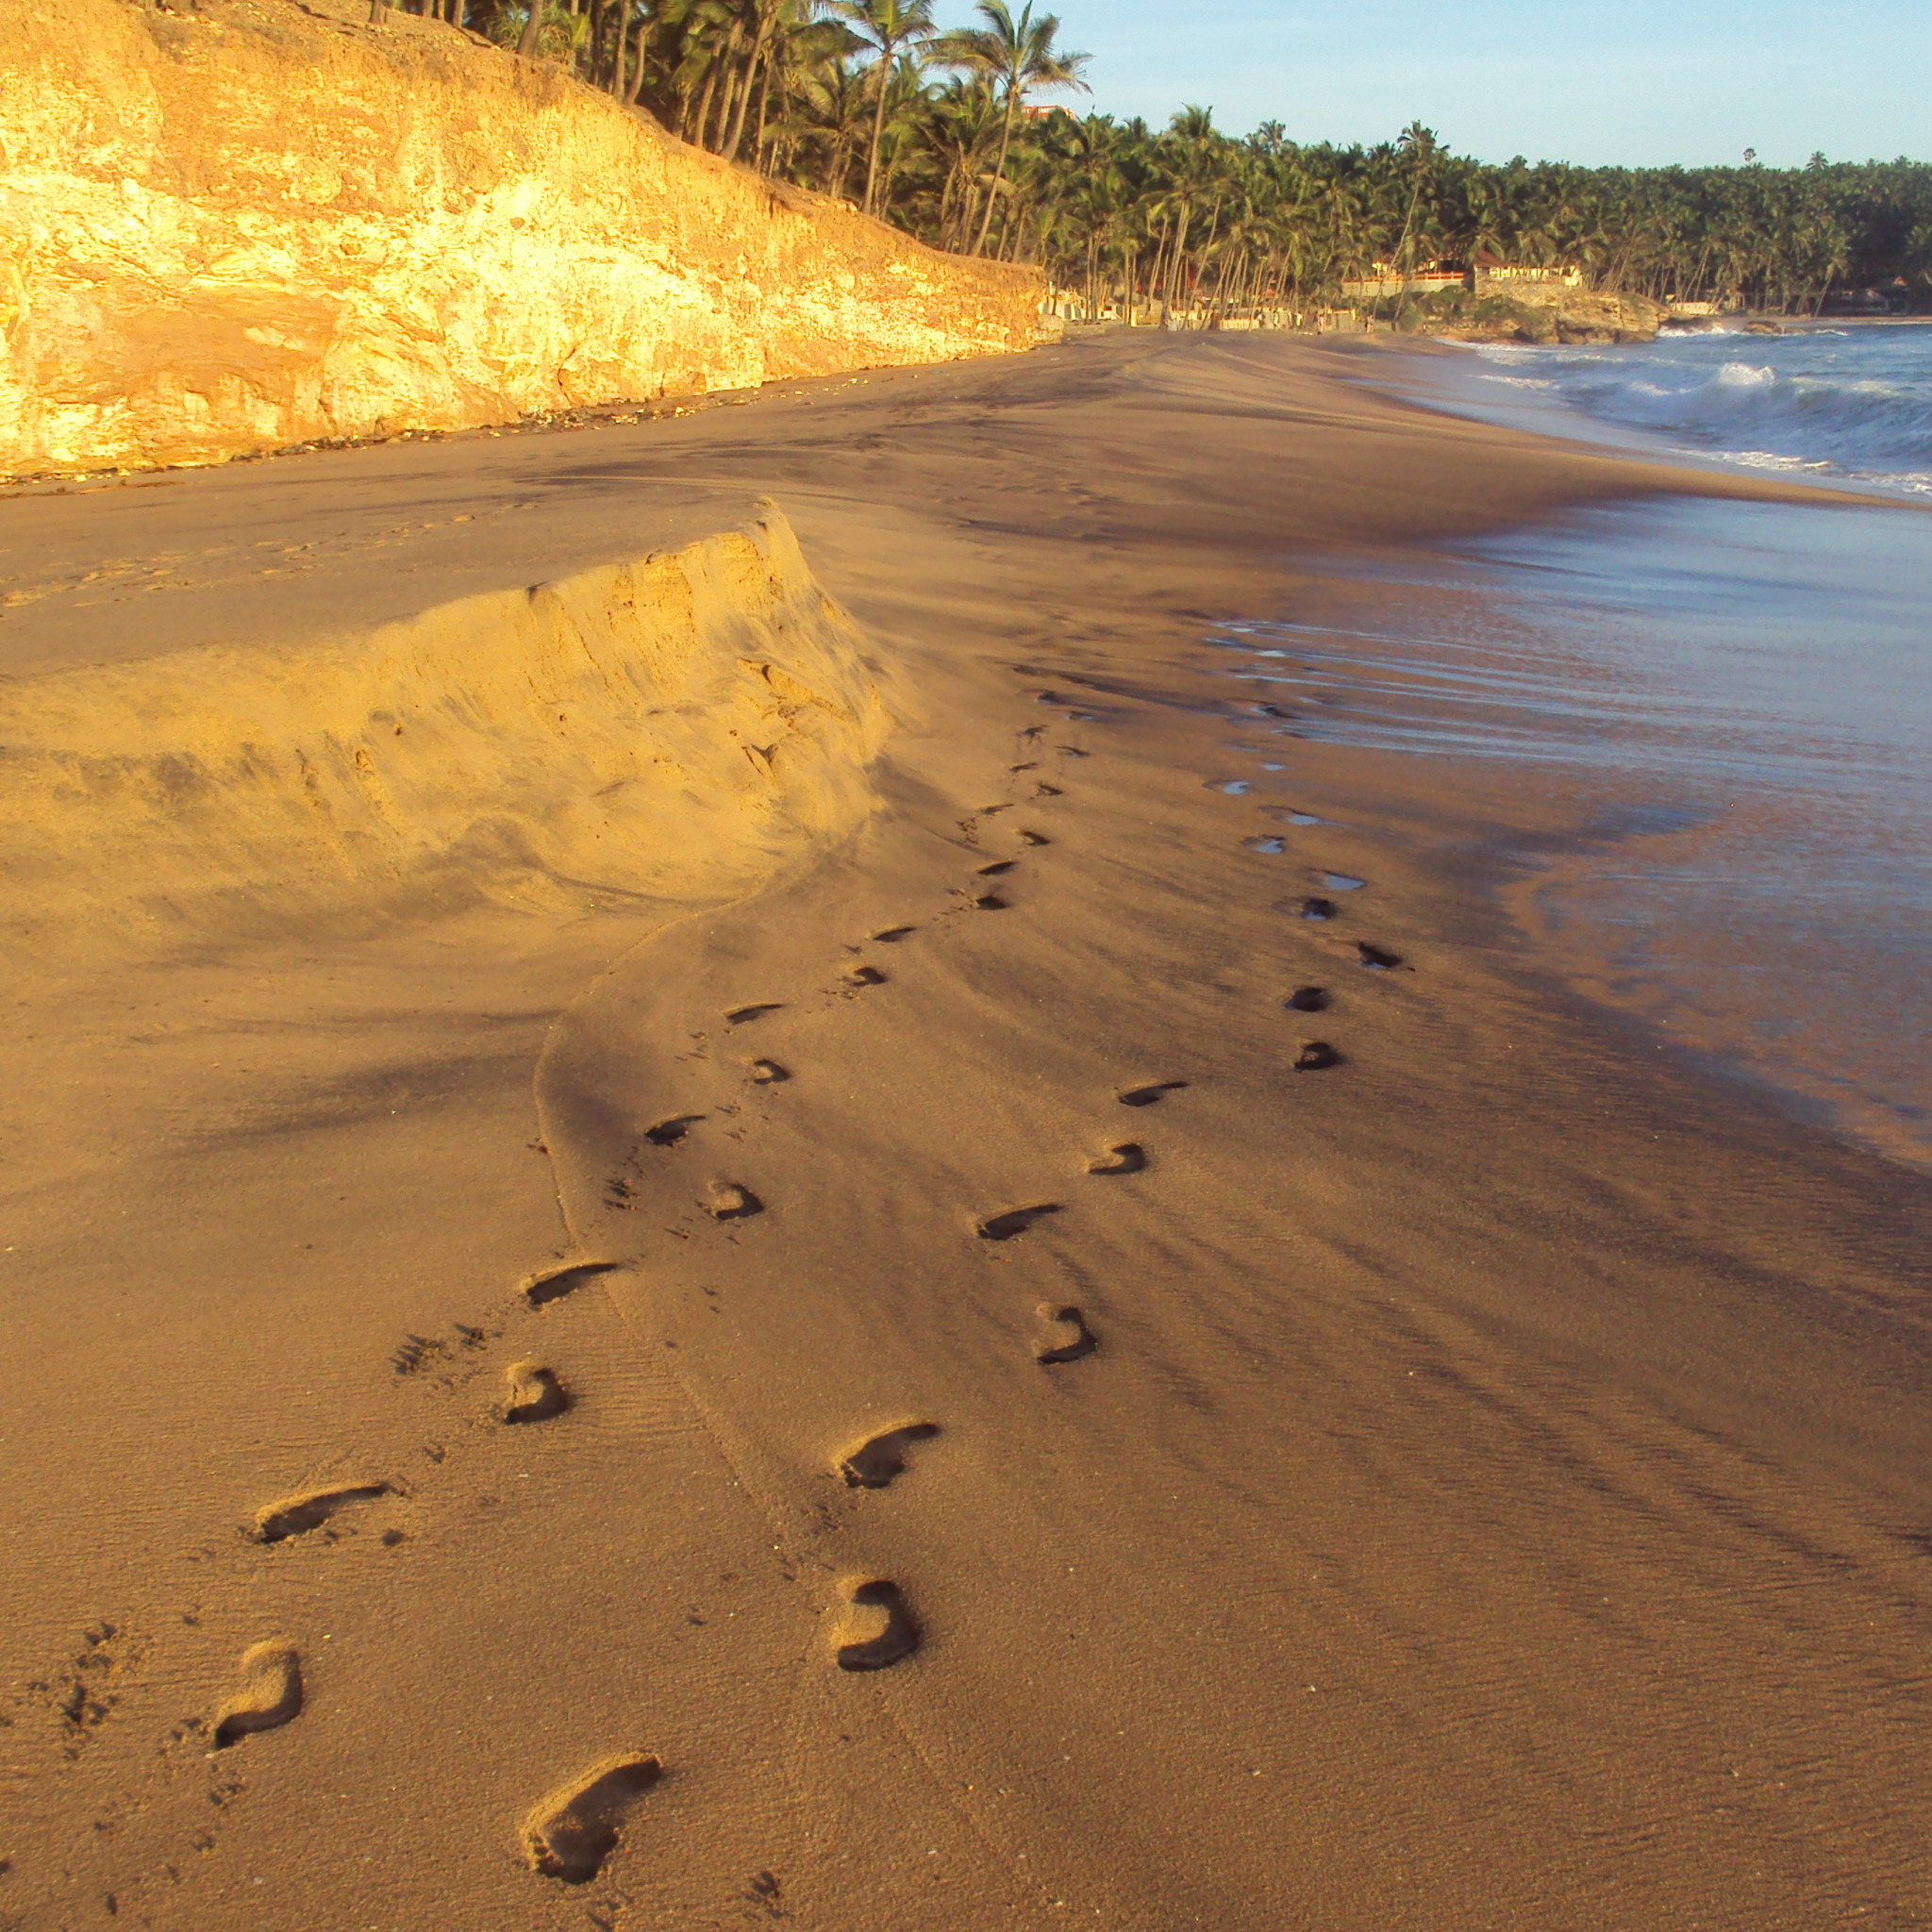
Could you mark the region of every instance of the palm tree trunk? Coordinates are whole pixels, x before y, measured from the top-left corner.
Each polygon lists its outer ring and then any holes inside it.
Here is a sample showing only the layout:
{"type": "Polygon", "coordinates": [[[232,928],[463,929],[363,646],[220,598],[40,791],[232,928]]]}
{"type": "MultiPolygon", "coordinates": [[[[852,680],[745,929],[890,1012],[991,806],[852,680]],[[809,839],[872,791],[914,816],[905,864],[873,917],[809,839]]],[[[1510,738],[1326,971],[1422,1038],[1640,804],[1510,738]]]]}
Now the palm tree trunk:
{"type": "Polygon", "coordinates": [[[762,59],[765,63],[769,79],[769,38],[775,25],[775,10],[768,12],[761,7],[759,20],[746,65],[743,83],[724,152],[727,159],[735,160],[739,153],[752,95],[753,80],[762,59]]]}
{"type": "Polygon", "coordinates": [[[740,148],[753,90],[753,80],[759,57],[755,46],[745,71],[743,83],[738,93],[730,128],[722,150],[726,159],[735,161],[740,148]]]}
{"type": "Polygon", "coordinates": [[[739,46],[740,33],[738,24],[734,21],[720,64],[723,71],[723,85],[716,110],[716,120],[708,143],[713,152],[722,152],[728,125],[737,79],[734,64],[739,46]]]}
{"type": "Polygon", "coordinates": [[[999,200],[998,188],[1004,177],[1004,169],[1008,153],[1012,126],[1017,109],[1018,100],[1013,83],[1008,81],[1000,151],[993,175],[993,183],[989,192],[987,208],[980,232],[971,252],[974,258],[982,254],[991,226],[995,200],[999,200]]]}
{"type": "MultiPolygon", "coordinates": [[[[633,70],[625,100],[628,105],[635,107],[639,102],[648,63],[648,38],[651,24],[649,17],[640,17],[633,37],[633,70]]],[[[680,119],[684,102],[680,98],[680,119]]]]}
{"type": "Polygon", "coordinates": [[[874,212],[879,151],[891,76],[891,42],[881,42],[877,71],[877,97],[869,148],[866,186],[862,207],[867,213],[874,212]]]}
{"type": "Polygon", "coordinates": [[[544,0],[530,0],[529,12],[519,40],[516,51],[520,58],[534,59],[537,55],[539,40],[543,23],[544,0]]]}
{"type": "Polygon", "coordinates": [[[1185,202],[1180,210],[1176,231],[1169,260],[1169,278],[1165,297],[1166,321],[1171,327],[1173,314],[1178,298],[1185,263],[1186,236],[1190,222],[1191,209],[1185,202]]]}
{"type": "Polygon", "coordinates": [[[765,136],[773,72],[777,63],[774,49],[767,53],[754,136],[754,151],[753,164],[762,172],[765,168],[765,136]]]}
{"type": "Polygon", "coordinates": [[[718,61],[714,58],[708,70],[695,118],[689,138],[692,143],[702,148],[705,144],[705,134],[717,78],[718,61]]]}

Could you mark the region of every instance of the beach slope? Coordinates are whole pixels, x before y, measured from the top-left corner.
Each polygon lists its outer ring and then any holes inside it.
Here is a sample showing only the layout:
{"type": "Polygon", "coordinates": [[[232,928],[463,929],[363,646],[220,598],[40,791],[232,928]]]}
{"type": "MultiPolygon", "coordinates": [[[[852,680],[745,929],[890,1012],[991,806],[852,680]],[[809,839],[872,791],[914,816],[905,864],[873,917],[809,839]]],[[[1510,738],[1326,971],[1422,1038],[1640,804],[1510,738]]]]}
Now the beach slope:
{"type": "Polygon", "coordinates": [[[1761,491],[1423,413],[1366,388],[1374,349],[1217,339],[1127,341],[772,392],[758,408],[587,433],[359,450],[0,504],[13,600],[4,625],[15,1055],[3,1109],[9,1390],[0,1923],[285,1928],[682,1926],[1395,1928],[1913,1925],[1928,1911],[1926,1184],[1713,1082],[1564,993],[1522,945],[1498,895],[1520,854],[1578,834],[1560,785],[1303,741],[1228,676],[1213,630],[1347,577],[1365,601],[1391,549],[1645,491],[1761,491]],[[1268,743],[1304,824],[1226,791],[1233,743],[1268,743]]]}

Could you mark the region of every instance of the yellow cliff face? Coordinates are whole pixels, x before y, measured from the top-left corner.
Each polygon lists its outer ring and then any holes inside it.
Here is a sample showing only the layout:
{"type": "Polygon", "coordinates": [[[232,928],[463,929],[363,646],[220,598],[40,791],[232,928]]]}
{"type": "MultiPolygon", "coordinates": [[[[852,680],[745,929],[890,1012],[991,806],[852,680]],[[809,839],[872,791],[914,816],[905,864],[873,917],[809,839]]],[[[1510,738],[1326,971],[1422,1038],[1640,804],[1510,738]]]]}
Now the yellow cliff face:
{"type": "Polygon", "coordinates": [[[75,0],[53,14],[24,0],[0,0],[0,476],[208,461],[313,440],[482,425],[572,406],[755,385],[768,379],[1021,350],[1035,339],[1037,273],[944,257],[839,203],[766,181],[678,142],[640,111],[441,24],[391,13],[376,27],[351,3],[338,16],[281,0],[208,0],[196,10],[155,11],[126,0],[75,0]]]}

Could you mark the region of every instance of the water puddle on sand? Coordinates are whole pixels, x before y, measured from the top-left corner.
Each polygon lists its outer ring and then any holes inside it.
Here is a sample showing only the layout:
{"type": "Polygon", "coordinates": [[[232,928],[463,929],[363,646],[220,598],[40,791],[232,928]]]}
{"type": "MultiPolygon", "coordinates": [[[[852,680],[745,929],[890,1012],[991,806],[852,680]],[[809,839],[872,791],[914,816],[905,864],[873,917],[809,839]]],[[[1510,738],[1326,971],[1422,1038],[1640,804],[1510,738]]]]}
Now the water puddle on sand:
{"type": "MultiPolygon", "coordinates": [[[[1374,629],[1349,627],[1364,606],[1360,576],[1332,602],[1348,622],[1227,625],[1218,636],[1229,675],[1260,701],[1296,713],[1305,738],[1429,757],[1561,766],[1587,792],[1600,783],[1602,841],[1545,862],[1513,906],[1582,991],[1643,1018],[1689,1050],[1775,1089],[1794,1109],[1914,1164],[1932,1166],[1932,1031],[1923,1024],[1924,990],[1932,980],[1932,691],[1924,587],[1932,581],[1932,517],[1859,502],[1841,509],[1682,500],[1616,506],[1416,558],[1374,577],[1374,629]]],[[[1305,620],[1328,609],[1311,589],[1305,620]]]]}

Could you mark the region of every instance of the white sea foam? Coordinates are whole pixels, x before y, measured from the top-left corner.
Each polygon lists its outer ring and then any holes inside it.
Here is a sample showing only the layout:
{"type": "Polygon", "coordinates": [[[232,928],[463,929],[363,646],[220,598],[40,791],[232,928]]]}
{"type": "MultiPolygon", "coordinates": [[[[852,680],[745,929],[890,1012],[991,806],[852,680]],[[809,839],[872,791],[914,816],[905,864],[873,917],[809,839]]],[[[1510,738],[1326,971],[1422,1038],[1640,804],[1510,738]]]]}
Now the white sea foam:
{"type": "Polygon", "coordinates": [[[1927,493],[1932,463],[1932,328],[1902,327],[1812,330],[1780,337],[1745,336],[1740,331],[1716,330],[1632,347],[1568,348],[1485,345],[1481,350],[1484,388],[1541,391],[1542,397],[1601,421],[1658,435],[1676,446],[1753,468],[1788,468],[1833,475],[1914,494],[1927,493]]]}

